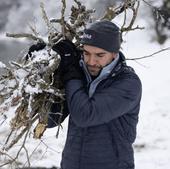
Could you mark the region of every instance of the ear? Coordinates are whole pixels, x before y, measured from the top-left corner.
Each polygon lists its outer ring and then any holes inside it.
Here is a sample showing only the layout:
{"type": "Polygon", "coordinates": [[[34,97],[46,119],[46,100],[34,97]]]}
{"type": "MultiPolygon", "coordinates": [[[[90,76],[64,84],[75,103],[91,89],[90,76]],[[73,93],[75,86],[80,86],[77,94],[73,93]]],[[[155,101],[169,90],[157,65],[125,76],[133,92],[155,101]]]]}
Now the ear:
{"type": "Polygon", "coordinates": [[[112,53],[113,58],[114,60],[117,56],[117,53],[112,52],[114,53],[112,53]]]}

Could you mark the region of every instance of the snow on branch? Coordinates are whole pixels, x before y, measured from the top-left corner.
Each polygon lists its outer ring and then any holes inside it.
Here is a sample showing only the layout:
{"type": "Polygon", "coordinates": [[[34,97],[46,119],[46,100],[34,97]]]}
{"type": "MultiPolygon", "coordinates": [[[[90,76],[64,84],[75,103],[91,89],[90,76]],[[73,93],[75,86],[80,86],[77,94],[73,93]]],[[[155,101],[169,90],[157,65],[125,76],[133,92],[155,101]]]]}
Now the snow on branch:
{"type": "MultiPolygon", "coordinates": [[[[16,164],[21,151],[25,151],[27,158],[27,164],[30,165],[29,156],[28,152],[25,146],[26,141],[30,135],[37,139],[41,138],[46,129],[48,121],[48,115],[51,105],[57,102],[62,105],[59,113],[62,118],[63,104],[65,97],[65,92],[64,88],[60,88],[59,84],[61,84],[60,79],[57,81],[54,80],[54,74],[55,74],[60,62],[60,56],[52,50],[52,46],[60,40],[66,38],[73,40],[78,47],[83,28],[89,21],[94,10],[89,10],[83,5],[79,1],[75,0],[71,10],[71,15],[69,19],[65,20],[66,0],[60,0],[63,6],[61,12],[61,18],[57,19],[50,19],[47,14],[43,3],[40,3],[40,7],[42,12],[42,17],[47,27],[48,32],[46,40],[31,26],[32,34],[28,33],[20,33],[18,34],[6,33],[6,37],[19,38],[25,38],[32,40],[36,43],[42,42],[46,44],[45,48],[41,50],[33,52],[31,57],[26,55],[19,61],[11,61],[9,67],[0,61],[0,70],[4,73],[0,75],[0,122],[1,128],[5,128],[5,126],[9,129],[4,139],[4,143],[0,148],[0,155],[4,156],[5,161],[1,166],[16,164]],[[12,157],[7,153],[13,149],[18,142],[21,146],[14,157],[12,157]],[[55,28],[56,23],[62,27],[61,31],[55,28]]],[[[58,125],[57,135],[59,134],[60,124],[60,119],[57,125],[58,125]]]]}
{"type": "MultiPolygon", "coordinates": [[[[67,21],[65,16],[66,4],[66,0],[61,0],[62,6],[60,18],[48,18],[43,2],[40,6],[42,13],[42,17],[47,27],[48,33],[46,42],[31,25],[32,34],[24,33],[15,34],[7,33],[7,37],[20,38],[26,38],[35,41],[35,43],[42,42],[46,44],[45,48],[41,50],[33,52],[31,57],[23,56],[21,61],[10,62],[10,66],[6,66],[4,63],[0,62],[0,70],[2,69],[4,73],[0,77],[0,125],[3,129],[4,124],[10,124],[9,132],[6,137],[4,144],[0,150],[0,155],[7,156],[9,160],[4,162],[0,167],[8,164],[15,163],[22,149],[26,152],[28,166],[30,165],[29,156],[26,148],[25,143],[30,133],[35,138],[41,138],[47,127],[48,115],[51,105],[55,102],[61,103],[61,111],[59,112],[62,117],[63,104],[65,97],[65,93],[64,89],[59,87],[60,79],[58,81],[54,81],[54,74],[58,67],[60,62],[60,58],[58,54],[52,50],[52,46],[60,40],[67,38],[74,42],[77,47],[80,47],[80,40],[83,28],[85,28],[87,24],[93,20],[92,14],[96,11],[93,9],[88,9],[83,4],[76,0],[70,9],[71,13],[69,18],[67,21]],[[22,142],[21,146],[14,158],[7,153],[19,142],[22,142]],[[61,30],[57,30],[55,26],[57,24],[61,25],[61,30]]],[[[143,28],[138,26],[134,27],[134,23],[136,19],[140,3],[138,0],[127,0],[119,6],[109,7],[105,14],[101,19],[106,19],[111,20],[115,17],[123,13],[124,13],[124,21],[121,28],[121,33],[143,28]],[[127,10],[132,11],[133,15],[128,25],[126,23],[126,14],[127,10]]],[[[59,132],[60,123],[58,128],[57,133],[59,132]]]]}
{"type": "Polygon", "coordinates": [[[6,33],[7,38],[8,37],[17,38],[25,38],[36,41],[43,41],[43,39],[39,37],[32,35],[34,34],[24,33],[17,34],[11,33],[6,33]]]}
{"type": "MultiPolygon", "coordinates": [[[[42,50],[33,53],[32,58],[27,61],[22,63],[12,62],[10,68],[1,63],[1,68],[3,68],[5,72],[0,79],[0,121],[4,120],[8,120],[10,125],[10,129],[6,138],[4,144],[2,148],[3,152],[8,152],[16,144],[24,138],[27,139],[28,135],[34,131],[33,138],[41,138],[46,128],[47,124],[48,116],[48,112],[52,103],[60,100],[61,104],[64,100],[64,91],[59,89],[53,85],[52,80],[53,72],[58,66],[60,60],[58,56],[53,54],[52,52],[48,52],[46,48],[42,50]]],[[[24,145],[25,141],[23,142],[22,147],[14,159],[9,161],[12,163],[17,159],[22,149],[25,149],[24,145]]],[[[0,123],[2,127],[7,123],[0,123]]],[[[9,164],[8,162],[4,164],[9,164]]]]}

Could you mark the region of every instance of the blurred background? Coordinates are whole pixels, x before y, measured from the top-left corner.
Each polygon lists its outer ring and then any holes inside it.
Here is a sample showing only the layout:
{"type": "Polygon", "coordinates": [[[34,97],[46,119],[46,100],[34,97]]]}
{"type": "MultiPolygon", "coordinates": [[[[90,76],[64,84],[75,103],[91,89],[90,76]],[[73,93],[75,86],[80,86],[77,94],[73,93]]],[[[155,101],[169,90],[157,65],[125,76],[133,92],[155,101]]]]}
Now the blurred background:
{"type": "MultiPolygon", "coordinates": [[[[40,4],[40,0],[31,0],[27,1],[15,0],[1,0],[0,3],[0,52],[1,50],[0,57],[1,61],[6,62],[11,59],[16,57],[21,54],[21,52],[28,46],[25,44],[32,43],[27,41],[18,41],[11,38],[6,38],[5,35],[6,32],[13,33],[18,33],[25,32],[29,33],[30,31],[29,25],[31,25],[36,28],[36,29],[40,34],[45,36],[47,32],[46,27],[42,19],[41,15],[40,4]]],[[[148,23],[147,28],[150,32],[150,39],[160,44],[164,44],[170,36],[169,30],[170,26],[169,19],[170,21],[170,0],[159,0],[155,1],[146,1],[151,4],[155,7],[157,7],[162,11],[159,13],[157,13],[156,10],[148,5],[141,5],[139,20],[142,18],[148,23]],[[162,16],[165,16],[166,20],[163,20],[162,16]]],[[[104,13],[108,6],[111,6],[123,2],[120,0],[96,0],[90,1],[80,0],[89,8],[95,8],[96,10],[94,17],[97,19],[101,17],[104,13]]],[[[59,18],[61,14],[61,2],[54,0],[44,0],[45,6],[47,13],[50,18],[59,18]]],[[[69,10],[72,4],[73,4],[73,0],[69,0],[71,1],[67,1],[67,7],[66,16],[70,15],[69,14],[69,10]]]]}
{"type": "MultiPolygon", "coordinates": [[[[40,0],[31,0],[27,1],[15,0],[1,0],[0,3],[0,52],[1,50],[0,56],[0,60],[6,63],[10,60],[14,59],[20,55],[23,55],[22,51],[23,52],[27,50],[28,44],[32,43],[32,42],[24,40],[19,40],[10,38],[6,38],[5,35],[7,32],[12,33],[20,33],[24,32],[28,33],[31,31],[29,27],[29,25],[33,26],[40,34],[42,36],[46,36],[47,32],[46,26],[42,18],[40,6],[40,0]]],[[[106,8],[111,5],[115,4],[115,1],[107,0],[105,1],[101,0],[87,1],[83,0],[85,4],[88,8],[94,8],[95,6],[96,11],[95,16],[96,18],[100,18],[103,14],[106,8]]],[[[50,19],[51,18],[59,18],[61,15],[61,3],[60,1],[52,0],[44,0],[45,8],[46,11],[50,19]]],[[[69,0],[71,1],[67,1],[67,5],[66,16],[70,15],[69,14],[69,10],[72,4],[73,4],[73,0],[69,0]]]]}
{"type": "MultiPolygon", "coordinates": [[[[134,145],[135,149],[135,157],[136,169],[168,169],[170,162],[170,137],[169,135],[170,127],[169,123],[170,119],[170,107],[169,103],[170,99],[170,74],[170,51],[164,51],[150,58],[136,61],[128,61],[128,64],[134,67],[141,79],[143,86],[143,92],[138,129],[138,133],[136,141],[134,145]]],[[[170,46],[170,0],[145,1],[145,3],[141,0],[141,3],[137,19],[134,26],[138,25],[146,28],[143,30],[138,30],[132,31],[124,35],[123,38],[122,50],[126,57],[130,58],[146,56],[170,46]]],[[[40,0],[31,0],[27,1],[15,0],[0,0],[0,61],[8,64],[8,62],[24,55],[27,51],[29,47],[33,42],[25,39],[16,40],[18,39],[9,38],[4,35],[7,33],[20,33],[24,32],[29,33],[30,31],[29,25],[31,25],[39,32],[41,36],[47,36],[47,30],[41,15],[40,0]]],[[[30,152],[35,152],[31,159],[32,166],[47,166],[45,167],[59,166],[61,158],[61,153],[64,145],[67,129],[67,119],[63,125],[64,127],[58,139],[55,138],[56,128],[52,129],[48,129],[41,141],[41,144],[33,139],[26,144],[30,152]]],[[[94,18],[98,19],[103,16],[104,13],[108,6],[118,4],[122,2],[121,0],[80,0],[89,8],[95,8],[96,12],[94,18]]],[[[61,14],[61,2],[56,0],[44,0],[46,10],[49,18],[59,18],[61,14]]],[[[69,16],[69,10],[74,0],[67,0],[67,7],[66,16],[69,16]]],[[[113,20],[119,26],[123,25],[119,16],[113,20]]],[[[26,160],[26,156],[21,156],[19,160],[20,164],[24,164],[26,160]]],[[[6,130],[1,128],[0,131],[0,138],[6,130]]],[[[4,145],[3,144],[0,139],[0,145],[4,145]]],[[[12,156],[15,152],[11,152],[12,156]]],[[[2,162],[0,156],[0,163],[2,162]]]]}

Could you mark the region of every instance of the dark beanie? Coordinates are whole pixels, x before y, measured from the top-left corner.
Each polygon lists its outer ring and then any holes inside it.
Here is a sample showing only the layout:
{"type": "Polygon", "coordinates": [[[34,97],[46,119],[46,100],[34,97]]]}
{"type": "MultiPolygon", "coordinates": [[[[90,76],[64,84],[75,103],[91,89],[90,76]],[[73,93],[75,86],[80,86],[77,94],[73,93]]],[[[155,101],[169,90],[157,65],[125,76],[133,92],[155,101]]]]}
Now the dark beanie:
{"type": "Polygon", "coordinates": [[[101,21],[98,21],[92,24],[87,28],[84,31],[84,33],[80,42],[83,44],[88,45],[94,46],[100,48],[101,48],[107,51],[112,52],[118,53],[120,48],[121,40],[120,35],[120,31],[118,27],[113,23],[109,21],[105,20],[101,21]]]}

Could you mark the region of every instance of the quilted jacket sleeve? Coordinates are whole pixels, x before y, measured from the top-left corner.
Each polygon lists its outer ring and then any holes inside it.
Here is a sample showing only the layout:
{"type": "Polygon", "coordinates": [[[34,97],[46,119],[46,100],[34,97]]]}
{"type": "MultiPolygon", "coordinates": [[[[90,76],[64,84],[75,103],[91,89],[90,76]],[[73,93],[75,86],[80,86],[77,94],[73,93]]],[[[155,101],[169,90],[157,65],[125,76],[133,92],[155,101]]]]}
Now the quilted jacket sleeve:
{"type": "Polygon", "coordinates": [[[83,85],[83,82],[80,80],[71,80],[67,83],[66,88],[66,93],[68,105],[71,117],[77,126],[84,127],[99,125],[104,123],[108,123],[108,122],[125,114],[132,112],[134,113],[134,110],[139,110],[141,95],[141,83],[138,77],[135,73],[125,76],[114,82],[107,88],[101,89],[102,88],[97,88],[94,94],[90,99],[88,95],[88,94],[83,85]]]}

